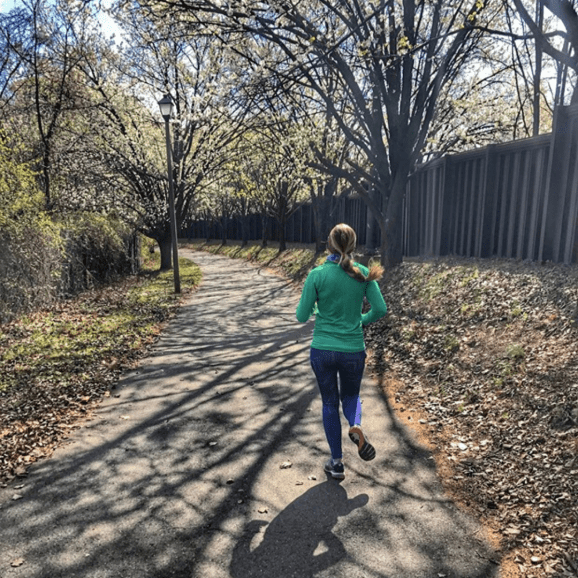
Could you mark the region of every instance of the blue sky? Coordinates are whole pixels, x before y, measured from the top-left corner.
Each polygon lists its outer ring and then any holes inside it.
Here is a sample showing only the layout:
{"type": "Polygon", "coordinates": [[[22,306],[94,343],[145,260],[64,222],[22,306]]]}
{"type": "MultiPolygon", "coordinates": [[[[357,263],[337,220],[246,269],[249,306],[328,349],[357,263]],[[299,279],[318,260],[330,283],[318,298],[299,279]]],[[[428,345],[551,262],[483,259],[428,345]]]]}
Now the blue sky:
{"type": "MultiPolygon", "coordinates": [[[[112,19],[111,17],[102,13],[98,18],[102,26],[103,33],[107,36],[111,36],[115,32],[117,40],[120,39],[121,33],[120,29],[112,19]]],[[[6,13],[16,6],[22,3],[21,0],[0,0],[0,13],[6,13]]]]}
{"type": "Polygon", "coordinates": [[[0,12],[7,12],[14,7],[15,2],[13,1],[15,0],[0,0],[0,12]]]}

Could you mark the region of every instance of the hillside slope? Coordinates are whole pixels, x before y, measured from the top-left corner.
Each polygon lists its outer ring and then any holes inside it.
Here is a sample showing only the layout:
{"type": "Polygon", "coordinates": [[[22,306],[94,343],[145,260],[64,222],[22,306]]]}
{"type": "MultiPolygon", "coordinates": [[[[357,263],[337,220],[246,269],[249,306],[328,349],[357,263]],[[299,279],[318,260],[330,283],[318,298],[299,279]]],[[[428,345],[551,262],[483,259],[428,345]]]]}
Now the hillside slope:
{"type": "Polygon", "coordinates": [[[400,420],[415,427],[421,439],[432,448],[445,488],[497,532],[510,565],[521,576],[578,576],[578,276],[578,268],[491,260],[442,260],[406,262],[392,272],[381,287],[391,314],[367,329],[367,343],[372,352],[371,364],[400,420]]]}

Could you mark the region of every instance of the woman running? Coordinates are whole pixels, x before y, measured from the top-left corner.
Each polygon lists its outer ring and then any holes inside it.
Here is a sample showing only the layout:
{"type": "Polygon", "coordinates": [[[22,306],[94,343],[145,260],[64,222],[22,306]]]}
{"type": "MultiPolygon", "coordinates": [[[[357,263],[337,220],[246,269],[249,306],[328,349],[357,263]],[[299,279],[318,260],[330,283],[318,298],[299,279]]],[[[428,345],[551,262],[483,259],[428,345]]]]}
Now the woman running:
{"type": "Polygon", "coordinates": [[[375,450],[361,428],[361,403],[359,394],[366,356],[362,327],[386,315],[387,309],[377,281],[383,275],[383,267],[375,266],[369,270],[361,264],[352,261],[352,254],[356,245],[356,235],[353,229],[345,224],[339,224],[332,229],[328,238],[328,247],[330,254],[325,263],[313,269],[307,277],[296,313],[297,321],[305,323],[314,313],[316,317],[310,356],[311,364],[317,380],[323,404],[323,423],[332,458],[325,465],[325,469],[333,478],[341,479],[345,478],[342,451],[342,437],[339,407],[340,399],[344,415],[350,424],[349,437],[356,444],[360,458],[367,461],[375,458],[375,450]],[[364,295],[372,306],[369,312],[361,314],[364,295]]]}

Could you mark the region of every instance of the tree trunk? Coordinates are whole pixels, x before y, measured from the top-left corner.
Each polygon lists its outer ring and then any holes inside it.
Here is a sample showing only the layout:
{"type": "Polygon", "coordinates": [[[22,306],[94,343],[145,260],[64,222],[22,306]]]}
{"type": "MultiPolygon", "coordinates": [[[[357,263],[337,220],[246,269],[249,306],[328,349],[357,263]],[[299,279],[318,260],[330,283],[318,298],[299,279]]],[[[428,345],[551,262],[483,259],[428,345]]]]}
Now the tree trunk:
{"type": "Polygon", "coordinates": [[[262,244],[261,242],[262,247],[267,247],[268,235],[268,231],[269,219],[267,215],[263,215],[262,218],[262,244]]]}
{"type": "Polygon", "coordinates": [[[321,212],[319,208],[319,197],[312,195],[312,208],[314,224],[315,234],[315,247],[316,253],[320,253],[324,250],[323,245],[324,244],[322,240],[323,238],[321,230],[322,230],[321,219],[321,212]]]}
{"type": "Polygon", "coordinates": [[[282,219],[284,220],[279,220],[279,251],[280,253],[286,250],[287,246],[286,245],[286,220],[282,219]]]}
{"type": "Polygon", "coordinates": [[[48,144],[45,144],[43,153],[42,158],[42,186],[44,194],[45,200],[45,205],[46,211],[51,212],[53,207],[53,200],[51,194],[50,164],[51,158],[51,152],[48,144]]]}
{"type": "Polygon", "coordinates": [[[160,255],[161,259],[160,270],[170,270],[172,267],[172,242],[170,237],[156,240],[159,245],[160,255]]]}
{"type": "Polygon", "coordinates": [[[379,219],[379,224],[381,231],[381,245],[380,249],[381,253],[381,263],[384,268],[390,269],[401,263],[403,259],[402,225],[403,205],[403,195],[398,191],[392,190],[386,213],[384,219],[379,219]]]}
{"type": "Polygon", "coordinates": [[[211,238],[211,222],[209,218],[208,212],[203,214],[203,222],[205,230],[204,231],[207,245],[210,242],[211,238]]]}
{"type": "MultiPolygon", "coordinates": [[[[540,42],[535,42],[535,70],[533,88],[533,127],[532,136],[538,136],[540,128],[540,106],[542,59],[542,48],[540,42]]],[[[537,0],[536,5],[536,21],[541,32],[543,25],[543,10],[544,6],[542,0],[537,0]]]]}
{"type": "Polygon", "coordinates": [[[227,243],[227,238],[228,218],[226,214],[222,217],[221,221],[222,233],[222,245],[226,245],[227,243]]]}
{"type": "MultiPolygon", "coordinates": [[[[367,217],[365,251],[369,254],[375,254],[380,245],[378,235],[379,230],[381,230],[381,247],[383,247],[384,235],[384,223],[380,223],[379,220],[367,204],[367,217]]],[[[374,203],[381,207],[382,205],[383,194],[373,186],[369,193],[374,203]]]]}
{"type": "Polygon", "coordinates": [[[401,224],[395,221],[392,223],[388,221],[385,226],[385,235],[382,231],[381,256],[380,262],[384,268],[391,269],[403,262],[403,250],[401,232],[401,224]]]}
{"type": "Polygon", "coordinates": [[[329,234],[329,218],[331,206],[331,196],[324,195],[312,195],[312,206],[315,229],[315,234],[316,252],[319,253],[325,251],[327,244],[327,238],[329,234]]]}
{"type": "Polygon", "coordinates": [[[241,230],[241,234],[242,240],[241,247],[246,247],[248,244],[248,236],[249,222],[248,224],[249,217],[247,216],[243,216],[241,217],[240,218],[241,230]]]}

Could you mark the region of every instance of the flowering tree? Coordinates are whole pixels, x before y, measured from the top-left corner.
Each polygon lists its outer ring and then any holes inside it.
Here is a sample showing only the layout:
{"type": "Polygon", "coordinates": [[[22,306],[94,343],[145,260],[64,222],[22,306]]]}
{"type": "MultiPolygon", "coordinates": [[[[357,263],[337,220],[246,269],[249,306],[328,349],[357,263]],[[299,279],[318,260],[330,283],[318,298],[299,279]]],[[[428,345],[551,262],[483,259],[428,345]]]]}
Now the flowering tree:
{"type": "MultiPolygon", "coordinates": [[[[249,220],[256,210],[257,185],[251,176],[255,161],[252,155],[256,150],[248,144],[251,140],[251,134],[247,132],[237,144],[235,151],[223,174],[222,186],[226,189],[228,203],[222,205],[221,213],[231,213],[236,216],[241,227],[241,239],[243,247],[247,245],[249,240],[249,220]]],[[[223,236],[223,241],[227,240],[223,236]]]]}
{"type": "Polygon", "coordinates": [[[319,163],[327,173],[346,179],[371,208],[378,221],[382,235],[382,262],[389,266],[401,261],[401,212],[407,181],[425,143],[432,120],[436,113],[442,88],[454,77],[473,52],[476,40],[482,34],[474,27],[484,15],[485,0],[375,0],[361,3],[354,0],[310,0],[297,3],[280,0],[145,0],[146,5],[181,14],[193,28],[201,24],[209,30],[237,33],[236,50],[252,62],[258,62],[265,72],[289,86],[307,86],[315,96],[314,105],[328,111],[351,146],[353,154],[343,167],[326,158],[319,157],[319,163]],[[336,94],[329,93],[319,81],[319,70],[330,70],[337,80],[336,94]],[[276,46],[275,57],[269,62],[262,46],[267,42],[276,46]],[[344,103],[336,102],[335,94],[344,103]]]}
{"type": "Polygon", "coordinates": [[[161,255],[161,268],[170,268],[172,259],[167,187],[166,156],[164,149],[164,123],[161,119],[156,101],[164,93],[170,94],[174,102],[174,114],[171,122],[174,188],[177,226],[181,226],[191,212],[200,191],[220,178],[220,172],[228,159],[232,144],[243,133],[247,108],[238,103],[234,93],[236,85],[235,75],[222,66],[225,59],[226,47],[221,44],[213,44],[207,37],[198,36],[182,41],[170,21],[153,22],[148,16],[129,8],[116,14],[124,30],[126,44],[119,53],[109,50],[104,59],[96,55],[81,68],[99,102],[102,122],[90,147],[108,169],[108,179],[116,183],[118,197],[140,231],[158,242],[161,255]]]}
{"type": "Polygon", "coordinates": [[[84,60],[87,50],[87,41],[95,26],[94,15],[88,5],[80,5],[68,0],[58,0],[50,4],[44,0],[32,0],[6,14],[0,14],[0,51],[3,55],[0,64],[0,122],[6,131],[18,133],[26,140],[40,188],[44,194],[46,208],[50,211],[62,209],[64,190],[82,175],[82,171],[74,171],[80,158],[75,152],[79,134],[89,127],[90,105],[87,93],[78,70],[78,64],[84,60]]]}
{"type": "MultiPolygon", "coordinates": [[[[270,110],[261,114],[261,125],[254,128],[254,132],[247,135],[251,146],[246,141],[245,150],[251,150],[245,166],[245,179],[251,183],[244,185],[263,217],[275,219],[279,227],[279,249],[283,252],[286,248],[286,224],[288,219],[307,198],[306,180],[308,169],[307,164],[308,142],[302,138],[298,125],[284,112],[270,110]]],[[[265,245],[267,225],[264,220],[263,227],[265,245]]]]}

